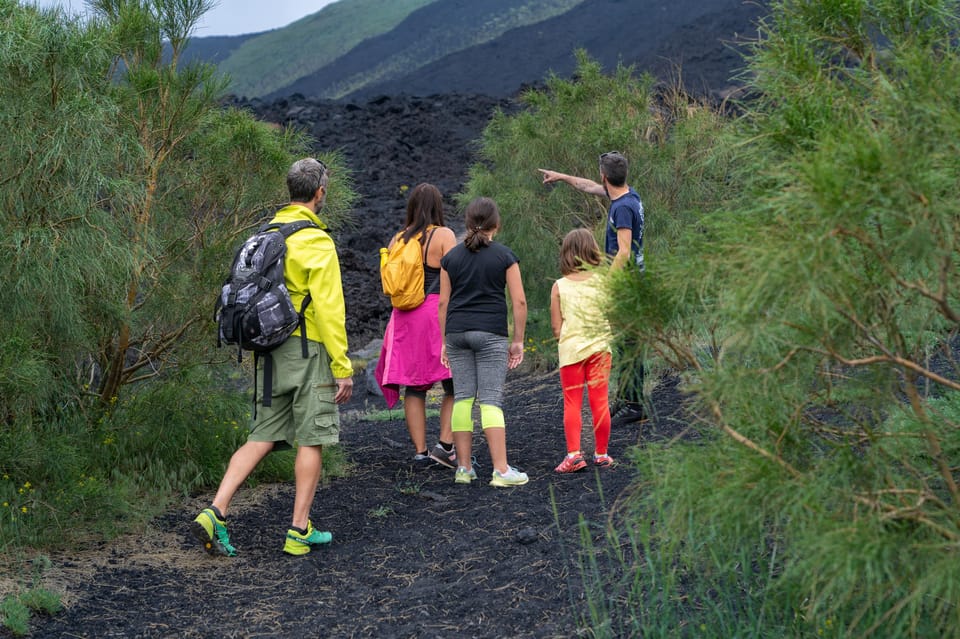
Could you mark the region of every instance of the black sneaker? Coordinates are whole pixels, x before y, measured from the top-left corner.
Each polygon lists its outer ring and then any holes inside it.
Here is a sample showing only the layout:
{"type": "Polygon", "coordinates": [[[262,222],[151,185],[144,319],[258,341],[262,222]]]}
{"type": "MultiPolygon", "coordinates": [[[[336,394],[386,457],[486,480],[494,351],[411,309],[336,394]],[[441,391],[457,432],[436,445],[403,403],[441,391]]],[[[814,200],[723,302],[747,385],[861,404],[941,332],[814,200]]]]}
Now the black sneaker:
{"type": "Polygon", "coordinates": [[[455,449],[447,451],[438,443],[429,454],[430,458],[437,463],[450,468],[455,469],[458,467],[455,449]]]}
{"type": "Polygon", "coordinates": [[[435,463],[433,459],[431,459],[430,455],[426,453],[418,453],[413,457],[411,461],[411,465],[415,468],[426,468],[433,465],[435,463]]]}
{"type": "Polygon", "coordinates": [[[633,423],[641,423],[648,420],[642,405],[630,403],[623,403],[611,416],[611,427],[615,427],[633,423]]]}

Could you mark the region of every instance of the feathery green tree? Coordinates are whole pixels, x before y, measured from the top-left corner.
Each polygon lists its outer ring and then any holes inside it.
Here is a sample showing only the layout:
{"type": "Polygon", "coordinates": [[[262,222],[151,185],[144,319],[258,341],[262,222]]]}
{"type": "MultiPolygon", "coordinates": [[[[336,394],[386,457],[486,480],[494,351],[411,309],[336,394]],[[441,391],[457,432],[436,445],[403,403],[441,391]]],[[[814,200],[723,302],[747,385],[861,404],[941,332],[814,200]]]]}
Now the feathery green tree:
{"type": "Polygon", "coordinates": [[[643,481],[611,536],[611,553],[624,569],[606,572],[587,561],[588,603],[583,619],[595,636],[821,636],[960,637],[958,456],[960,449],[960,360],[956,355],[960,297],[958,185],[960,181],[960,8],[956,1],[785,0],[774,2],[749,53],[746,79],[751,96],[734,119],[664,106],[619,71],[608,79],[582,63],[575,82],[549,81],[547,91],[526,96],[530,109],[515,117],[498,116],[484,134],[484,165],[475,167],[467,196],[491,195],[504,209],[504,237],[521,258],[532,306],[543,308],[558,237],[575,224],[601,230],[604,203],[559,186],[545,194],[535,170],[538,166],[591,177],[597,153],[617,148],[632,160],[631,182],[647,206],[647,274],[643,278],[615,277],[611,318],[617,331],[633,333],[655,359],[679,372],[693,400],[693,419],[683,438],[634,451],[643,481]]]}
{"type": "MultiPolygon", "coordinates": [[[[699,443],[650,448],[640,459],[648,482],[642,504],[660,509],[656,531],[644,530],[647,553],[660,558],[660,577],[672,576],[671,618],[718,629],[718,635],[803,636],[816,632],[842,636],[959,636],[956,547],[960,534],[960,503],[956,461],[960,448],[960,365],[956,356],[958,311],[960,228],[956,193],[960,168],[960,61],[955,38],[960,29],[957,2],[903,2],[831,0],[822,2],[776,1],[750,56],[751,87],[757,96],[738,123],[743,196],[704,220],[702,235],[681,241],[679,255],[699,254],[698,264],[668,261],[670,291],[685,290],[676,321],[643,322],[655,300],[621,286],[617,316],[661,356],[685,370],[702,418],[699,443]],[[688,330],[690,316],[710,330],[709,349],[688,330]]],[[[642,577],[642,597],[653,597],[652,581],[642,577]]]]}
{"type": "MultiPolygon", "coordinates": [[[[0,147],[0,289],[0,303],[9,319],[0,341],[0,548],[67,543],[93,529],[110,535],[124,520],[134,520],[178,494],[214,482],[233,447],[242,439],[247,400],[233,389],[220,365],[234,359],[236,352],[216,351],[213,303],[238,243],[287,199],[284,176],[292,161],[310,153],[305,136],[257,121],[250,113],[221,105],[223,85],[206,65],[179,65],[180,51],[210,0],[92,0],[93,18],[85,20],[9,0],[0,0],[0,121],[5,141],[0,147]]],[[[323,218],[335,224],[345,219],[355,197],[343,160],[334,152],[321,158],[336,172],[323,218]]]]}

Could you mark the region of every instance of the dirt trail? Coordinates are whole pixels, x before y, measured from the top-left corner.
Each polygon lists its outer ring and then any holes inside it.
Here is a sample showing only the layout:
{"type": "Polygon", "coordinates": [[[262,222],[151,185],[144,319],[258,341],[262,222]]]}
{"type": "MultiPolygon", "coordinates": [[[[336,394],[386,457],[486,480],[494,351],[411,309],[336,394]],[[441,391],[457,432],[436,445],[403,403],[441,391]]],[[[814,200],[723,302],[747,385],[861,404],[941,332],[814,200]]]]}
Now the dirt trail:
{"type": "MultiPolygon", "coordinates": [[[[205,555],[187,533],[188,521],[211,497],[203,494],[159,517],[145,537],[122,539],[81,557],[57,557],[51,585],[65,590],[66,610],[54,618],[39,618],[32,628],[34,638],[276,637],[571,637],[583,608],[578,520],[583,517],[595,542],[604,547],[607,523],[635,477],[630,464],[560,476],[551,470],[563,455],[562,408],[557,375],[509,374],[505,406],[510,460],[532,477],[525,487],[498,490],[481,481],[466,486],[453,483],[452,472],[439,466],[415,471],[408,462],[411,453],[401,412],[389,422],[365,422],[361,416],[384,407],[381,399],[365,392],[362,376],[358,376],[355,397],[343,410],[343,444],[356,469],[350,477],[325,482],[316,499],[313,517],[317,527],[333,531],[334,543],[301,558],[289,558],[280,552],[294,492],[291,483],[241,490],[230,517],[231,536],[240,553],[237,558],[216,558],[205,555]]],[[[673,383],[662,383],[652,395],[656,416],[649,423],[619,428],[612,433],[610,453],[625,460],[628,449],[649,440],[674,436],[681,426],[679,396],[673,383]]],[[[475,448],[483,479],[490,473],[487,450],[478,433],[475,448]]],[[[593,441],[587,433],[583,447],[589,451],[593,441]]],[[[436,433],[436,417],[427,428],[436,433]]]]}

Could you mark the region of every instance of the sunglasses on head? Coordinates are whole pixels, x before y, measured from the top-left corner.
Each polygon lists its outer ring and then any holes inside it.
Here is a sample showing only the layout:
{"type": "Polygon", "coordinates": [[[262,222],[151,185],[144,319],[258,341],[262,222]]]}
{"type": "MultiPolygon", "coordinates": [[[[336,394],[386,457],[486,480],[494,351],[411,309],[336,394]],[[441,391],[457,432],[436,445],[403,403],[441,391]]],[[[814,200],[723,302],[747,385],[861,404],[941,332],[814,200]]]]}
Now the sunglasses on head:
{"type": "Polygon", "coordinates": [[[601,161],[610,156],[620,156],[623,154],[618,151],[609,151],[611,152],[607,152],[600,154],[599,159],[601,161]]]}

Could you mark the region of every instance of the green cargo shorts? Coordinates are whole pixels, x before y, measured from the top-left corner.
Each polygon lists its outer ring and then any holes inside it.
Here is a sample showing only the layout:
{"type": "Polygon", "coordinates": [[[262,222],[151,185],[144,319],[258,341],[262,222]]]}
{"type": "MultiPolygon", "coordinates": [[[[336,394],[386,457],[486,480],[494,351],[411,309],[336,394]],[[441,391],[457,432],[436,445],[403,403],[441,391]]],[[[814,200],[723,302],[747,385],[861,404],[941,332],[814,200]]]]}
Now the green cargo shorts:
{"type": "Polygon", "coordinates": [[[263,406],[263,357],[258,357],[256,418],[251,421],[249,441],[274,442],[276,451],[296,445],[315,446],[339,443],[339,412],[334,400],[337,387],[330,368],[330,358],[323,344],[308,339],[308,357],[303,359],[300,336],[290,338],[270,353],[273,358],[272,391],[272,406],[263,406]]]}

